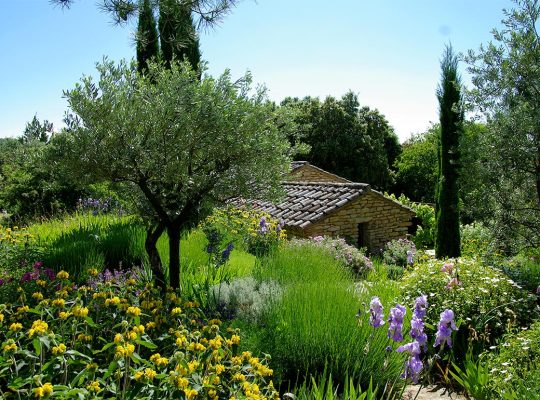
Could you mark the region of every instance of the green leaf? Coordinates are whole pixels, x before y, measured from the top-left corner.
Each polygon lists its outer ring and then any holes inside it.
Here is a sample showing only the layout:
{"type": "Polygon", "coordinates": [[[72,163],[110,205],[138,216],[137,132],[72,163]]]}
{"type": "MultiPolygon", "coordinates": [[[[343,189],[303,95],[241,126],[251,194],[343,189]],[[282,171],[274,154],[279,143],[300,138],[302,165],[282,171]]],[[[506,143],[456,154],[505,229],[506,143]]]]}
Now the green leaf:
{"type": "Polygon", "coordinates": [[[153,350],[157,348],[157,345],[149,341],[141,340],[143,339],[139,339],[134,343],[136,343],[147,348],[151,350],[153,350]]]}
{"type": "Polygon", "coordinates": [[[35,350],[36,355],[39,356],[40,356],[41,352],[41,343],[39,339],[38,338],[34,338],[32,342],[35,350]]]}
{"type": "Polygon", "coordinates": [[[112,361],[109,365],[108,369],[104,376],[103,377],[104,381],[106,379],[117,369],[118,365],[117,361],[112,361]]]}

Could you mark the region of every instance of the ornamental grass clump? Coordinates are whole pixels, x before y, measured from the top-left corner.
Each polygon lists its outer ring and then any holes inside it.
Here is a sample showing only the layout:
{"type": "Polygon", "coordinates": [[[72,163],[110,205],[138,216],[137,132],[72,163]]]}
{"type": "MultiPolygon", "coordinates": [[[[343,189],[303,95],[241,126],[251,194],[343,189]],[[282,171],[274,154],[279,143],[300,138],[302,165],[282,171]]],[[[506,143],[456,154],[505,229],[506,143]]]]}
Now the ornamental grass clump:
{"type": "Polygon", "coordinates": [[[239,347],[241,340],[238,330],[224,330],[219,320],[206,320],[199,310],[198,304],[181,298],[176,291],[168,290],[164,295],[150,284],[143,285],[131,277],[119,284],[113,275],[110,279],[96,279],[95,286],[75,286],[67,271],[60,271],[52,281],[39,282],[39,292],[28,293],[21,287],[16,303],[9,305],[0,305],[0,398],[10,398],[115,399],[176,398],[190,399],[201,398],[278,398],[270,380],[273,373],[266,361],[248,351],[240,352],[239,347]]]}

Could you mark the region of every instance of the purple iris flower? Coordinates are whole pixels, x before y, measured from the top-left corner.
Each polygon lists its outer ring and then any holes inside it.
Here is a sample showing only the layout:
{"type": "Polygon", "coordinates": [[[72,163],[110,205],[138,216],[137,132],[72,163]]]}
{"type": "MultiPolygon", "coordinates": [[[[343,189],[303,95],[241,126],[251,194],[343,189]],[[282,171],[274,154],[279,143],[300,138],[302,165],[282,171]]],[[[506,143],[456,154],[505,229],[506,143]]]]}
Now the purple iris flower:
{"type": "Polygon", "coordinates": [[[404,306],[397,304],[396,307],[391,308],[389,317],[388,322],[389,322],[388,337],[393,339],[395,342],[399,342],[403,340],[402,327],[403,329],[403,319],[406,313],[406,309],[404,306]]]}
{"type": "Polygon", "coordinates": [[[448,344],[448,347],[452,347],[451,335],[453,331],[457,330],[454,320],[454,311],[447,309],[440,314],[440,320],[437,326],[438,328],[436,333],[436,337],[434,347],[441,345],[441,349],[444,348],[445,344],[448,344]]]}
{"type": "Polygon", "coordinates": [[[396,352],[400,353],[405,352],[409,354],[409,356],[405,364],[405,370],[401,377],[406,379],[409,378],[415,383],[417,383],[421,372],[423,367],[423,364],[420,358],[421,350],[421,346],[417,341],[413,341],[397,348],[396,352]]]}
{"type": "Polygon", "coordinates": [[[374,296],[371,300],[370,305],[370,324],[375,328],[377,328],[385,324],[384,323],[383,307],[378,297],[374,296]]]}
{"type": "Polygon", "coordinates": [[[426,311],[428,306],[427,295],[422,295],[418,297],[417,297],[414,304],[414,308],[413,313],[418,319],[422,320],[426,315],[426,311]]]}

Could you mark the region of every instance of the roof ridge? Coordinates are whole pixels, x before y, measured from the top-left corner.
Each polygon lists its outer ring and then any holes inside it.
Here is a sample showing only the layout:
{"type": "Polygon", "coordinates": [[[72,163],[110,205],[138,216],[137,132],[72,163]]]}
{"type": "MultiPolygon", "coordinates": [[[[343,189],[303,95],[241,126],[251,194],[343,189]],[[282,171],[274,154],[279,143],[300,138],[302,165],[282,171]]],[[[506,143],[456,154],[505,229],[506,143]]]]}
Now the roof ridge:
{"type": "Polygon", "coordinates": [[[288,185],[292,184],[297,185],[322,186],[333,186],[354,187],[371,188],[370,184],[358,182],[343,182],[321,181],[293,181],[287,180],[282,182],[282,184],[288,185]]]}

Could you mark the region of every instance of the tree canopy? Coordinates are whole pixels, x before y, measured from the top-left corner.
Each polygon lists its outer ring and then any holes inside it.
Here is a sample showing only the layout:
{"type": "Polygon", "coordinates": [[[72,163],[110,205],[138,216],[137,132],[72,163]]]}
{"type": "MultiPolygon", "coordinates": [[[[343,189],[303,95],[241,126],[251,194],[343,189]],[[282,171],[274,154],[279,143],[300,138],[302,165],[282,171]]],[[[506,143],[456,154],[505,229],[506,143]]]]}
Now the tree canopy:
{"type": "Polygon", "coordinates": [[[236,196],[250,196],[258,198],[271,198],[280,193],[280,180],[289,168],[289,144],[286,138],[290,124],[289,118],[266,101],[265,90],[250,91],[250,75],[233,83],[228,72],[217,78],[206,76],[200,81],[188,64],[173,64],[170,70],[151,63],[145,76],[137,74],[135,65],[122,62],[118,65],[106,60],[98,65],[99,79],[96,83],[87,76],[72,90],[65,93],[71,110],[66,120],[68,128],[64,134],[56,136],[55,145],[58,155],[74,174],[93,180],[124,182],[132,187],[131,193],[140,213],[149,223],[146,247],[156,278],[163,281],[163,272],[155,244],[162,232],[166,229],[169,237],[170,257],[169,270],[171,287],[179,287],[179,251],[180,231],[200,219],[206,205],[219,203],[236,196]]]}
{"type": "Polygon", "coordinates": [[[487,132],[482,137],[481,145],[484,153],[483,171],[485,186],[483,202],[490,204],[490,221],[494,232],[506,239],[507,244],[540,246],[540,71],[537,64],[540,59],[540,37],[536,29],[540,14],[540,4],[534,0],[518,0],[516,8],[505,12],[502,29],[494,30],[493,41],[480,47],[478,51],[469,51],[466,57],[474,86],[468,96],[478,112],[487,119],[487,132]]]}
{"type": "Polygon", "coordinates": [[[301,156],[312,164],[353,181],[368,183],[379,189],[386,190],[392,184],[393,178],[391,165],[402,150],[396,135],[386,119],[378,110],[360,106],[357,96],[350,91],[340,99],[329,96],[322,102],[317,98],[307,97],[303,99],[286,98],[282,103],[282,107],[293,108],[297,113],[296,121],[299,127],[298,138],[311,147],[309,152],[301,156]]]}

